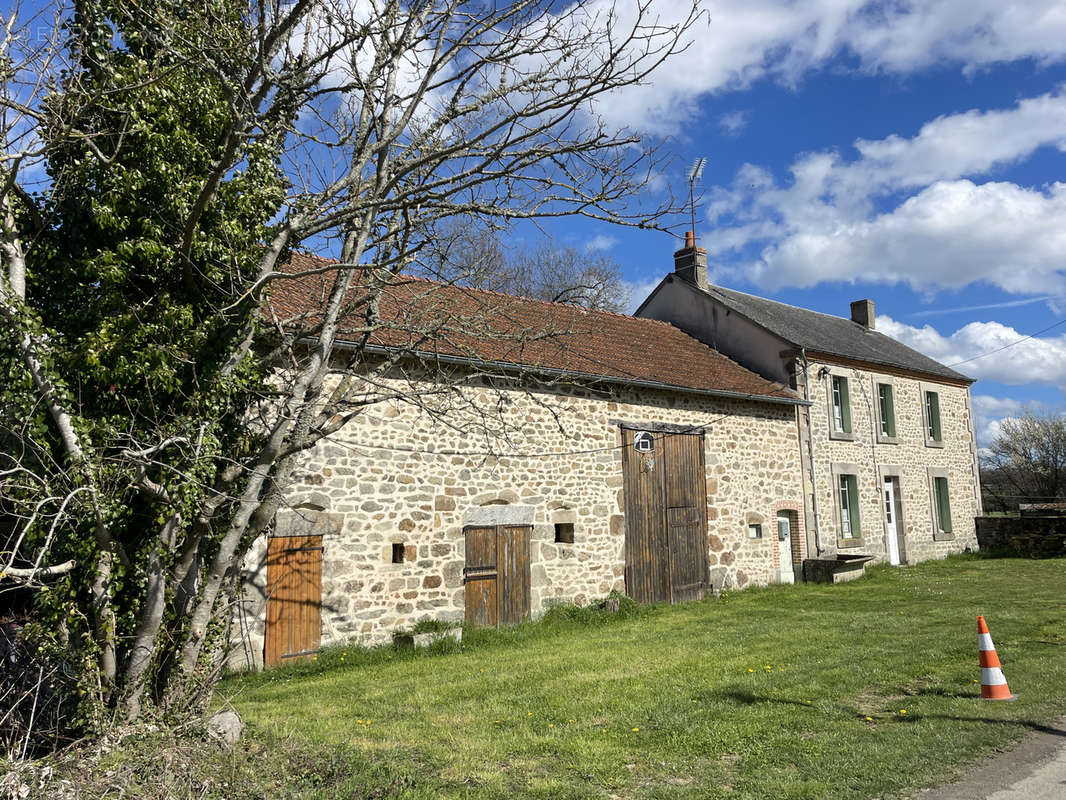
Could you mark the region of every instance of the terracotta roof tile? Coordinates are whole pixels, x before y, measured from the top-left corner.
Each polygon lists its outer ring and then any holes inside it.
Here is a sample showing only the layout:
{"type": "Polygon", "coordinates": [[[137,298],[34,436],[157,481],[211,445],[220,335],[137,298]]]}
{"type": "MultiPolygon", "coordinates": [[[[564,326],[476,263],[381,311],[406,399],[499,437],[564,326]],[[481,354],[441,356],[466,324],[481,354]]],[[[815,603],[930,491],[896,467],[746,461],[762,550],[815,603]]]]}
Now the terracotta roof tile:
{"type": "MultiPolygon", "coordinates": [[[[439,283],[424,279],[402,276],[393,278],[380,297],[380,321],[371,328],[369,342],[380,347],[410,349],[422,353],[473,361],[565,372],[623,383],[656,383],[683,390],[756,396],[796,402],[797,394],[759,376],[665,322],[439,283]]],[[[314,319],[326,300],[332,277],[331,273],[307,275],[274,283],[271,300],[279,320],[314,319]]],[[[363,318],[366,308],[358,288],[349,291],[349,310],[342,318],[338,339],[355,340],[363,335],[363,318]]],[[[294,254],[289,268],[302,271],[329,266],[330,261],[300,253],[294,254]]]]}

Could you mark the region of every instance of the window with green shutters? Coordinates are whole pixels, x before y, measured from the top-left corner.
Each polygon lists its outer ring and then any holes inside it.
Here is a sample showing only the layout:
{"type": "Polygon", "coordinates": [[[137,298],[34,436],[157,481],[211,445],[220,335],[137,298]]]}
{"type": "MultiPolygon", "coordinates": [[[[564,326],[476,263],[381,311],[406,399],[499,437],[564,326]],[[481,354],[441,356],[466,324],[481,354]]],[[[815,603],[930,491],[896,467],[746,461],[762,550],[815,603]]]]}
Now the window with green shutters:
{"type": "Polygon", "coordinates": [[[942,441],[941,423],[939,405],[939,396],[937,392],[929,391],[925,391],[926,430],[927,441],[938,443],[942,441]]]}
{"type": "Polygon", "coordinates": [[[880,419],[880,429],[882,437],[887,438],[896,438],[896,429],[894,411],[893,385],[889,384],[882,384],[877,385],[878,393],[878,399],[880,419]]]}
{"type": "Polygon", "coordinates": [[[861,534],[857,486],[857,477],[853,474],[839,474],[839,498],[841,533],[841,539],[859,538],[861,534]]]}
{"type": "Polygon", "coordinates": [[[851,433],[852,429],[848,380],[845,376],[832,376],[832,421],[834,431],[841,433],[851,433]]]}
{"type": "Polygon", "coordinates": [[[935,513],[938,530],[943,533],[950,533],[952,530],[950,504],[948,484],[947,478],[941,477],[934,477],[933,482],[934,493],[935,513]]]}

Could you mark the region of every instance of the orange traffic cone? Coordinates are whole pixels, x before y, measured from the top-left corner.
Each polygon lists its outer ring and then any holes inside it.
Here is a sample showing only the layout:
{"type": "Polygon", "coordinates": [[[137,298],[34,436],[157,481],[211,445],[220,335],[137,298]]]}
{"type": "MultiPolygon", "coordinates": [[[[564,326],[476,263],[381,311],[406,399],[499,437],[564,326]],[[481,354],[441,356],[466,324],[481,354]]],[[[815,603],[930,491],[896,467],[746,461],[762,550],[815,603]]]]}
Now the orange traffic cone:
{"type": "Polygon", "coordinates": [[[978,615],[978,629],[979,656],[981,671],[981,698],[987,700],[1013,700],[1017,697],[1011,693],[1002,671],[1000,662],[983,616],[978,615]]]}

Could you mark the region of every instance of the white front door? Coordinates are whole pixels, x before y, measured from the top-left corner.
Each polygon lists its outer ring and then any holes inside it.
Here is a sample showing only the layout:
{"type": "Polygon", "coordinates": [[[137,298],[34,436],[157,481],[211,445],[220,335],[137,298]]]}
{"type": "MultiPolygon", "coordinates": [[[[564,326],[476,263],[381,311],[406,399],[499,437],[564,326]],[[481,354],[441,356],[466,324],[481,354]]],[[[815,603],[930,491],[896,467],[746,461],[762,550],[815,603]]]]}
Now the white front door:
{"type": "Polygon", "coordinates": [[[779,562],[778,583],[793,583],[795,579],[793,566],[791,542],[791,534],[789,517],[785,514],[780,514],[777,518],[778,543],[779,553],[779,562]]]}
{"type": "Polygon", "coordinates": [[[895,496],[894,481],[890,477],[884,479],[883,489],[886,529],[887,549],[890,565],[900,565],[900,557],[896,516],[895,511],[895,496]]]}

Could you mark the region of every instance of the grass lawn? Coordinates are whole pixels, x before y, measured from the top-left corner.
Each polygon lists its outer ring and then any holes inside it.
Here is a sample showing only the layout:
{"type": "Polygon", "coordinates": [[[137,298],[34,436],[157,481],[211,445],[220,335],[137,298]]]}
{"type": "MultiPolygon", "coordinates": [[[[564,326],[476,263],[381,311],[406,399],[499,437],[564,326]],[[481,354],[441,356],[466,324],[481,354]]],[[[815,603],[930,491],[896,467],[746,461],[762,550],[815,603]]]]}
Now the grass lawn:
{"type": "Polygon", "coordinates": [[[252,727],[254,736],[328,753],[331,776],[307,797],[500,798],[879,798],[949,778],[966,763],[1066,713],[1066,561],[959,557],[912,567],[872,569],[866,579],[838,586],[800,585],[751,590],[685,606],[645,608],[630,616],[555,613],[548,621],[504,631],[469,631],[461,652],[406,655],[386,650],[330,650],[317,663],[227,679],[221,690],[252,727]],[[975,617],[987,619],[1016,702],[980,702],[975,617]]]}

